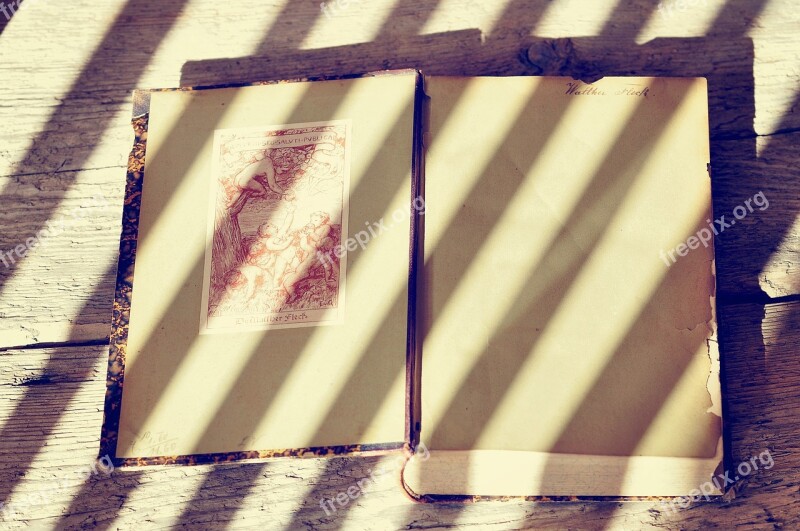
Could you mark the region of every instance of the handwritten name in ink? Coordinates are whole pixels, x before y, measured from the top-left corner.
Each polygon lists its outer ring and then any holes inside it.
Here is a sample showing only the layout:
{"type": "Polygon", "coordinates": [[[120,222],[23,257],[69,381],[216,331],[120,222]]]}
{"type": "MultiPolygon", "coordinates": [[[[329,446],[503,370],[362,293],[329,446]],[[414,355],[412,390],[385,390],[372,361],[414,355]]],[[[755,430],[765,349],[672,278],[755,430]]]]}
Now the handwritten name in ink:
{"type": "Polygon", "coordinates": [[[631,84],[620,90],[615,93],[615,95],[627,96],[640,97],[645,97],[652,96],[651,92],[649,87],[645,86],[631,84]]]}
{"type": "MultiPolygon", "coordinates": [[[[610,94],[608,92],[590,84],[575,82],[567,82],[567,87],[564,94],[575,96],[605,96],[610,94]]],[[[619,96],[642,97],[653,97],[650,87],[632,84],[613,92],[610,95],[619,96]]]]}
{"type": "Polygon", "coordinates": [[[568,82],[567,85],[566,95],[583,96],[604,96],[608,94],[606,92],[592,85],[588,84],[573,82],[568,82]]]}

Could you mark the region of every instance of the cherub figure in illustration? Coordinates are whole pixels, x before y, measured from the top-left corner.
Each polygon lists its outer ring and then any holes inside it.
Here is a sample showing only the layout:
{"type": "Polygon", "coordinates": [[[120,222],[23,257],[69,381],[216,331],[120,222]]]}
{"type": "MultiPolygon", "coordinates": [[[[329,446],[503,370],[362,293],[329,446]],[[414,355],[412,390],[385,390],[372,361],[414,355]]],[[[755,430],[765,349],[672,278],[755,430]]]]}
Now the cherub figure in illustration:
{"type": "Polygon", "coordinates": [[[299,248],[301,252],[297,253],[300,259],[294,270],[287,274],[283,280],[282,284],[289,300],[295,295],[295,285],[306,276],[313,265],[319,261],[318,253],[326,244],[330,244],[329,236],[331,232],[330,217],[328,213],[319,211],[313,213],[310,217],[310,221],[300,232],[298,236],[299,248]]]}
{"type": "Polygon", "coordinates": [[[240,283],[243,280],[246,286],[242,295],[243,302],[248,303],[253,300],[258,290],[260,290],[264,284],[266,278],[261,263],[263,257],[267,252],[266,246],[261,242],[256,242],[250,249],[245,262],[239,269],[242,278],[238,278],[240,283]]]}
{"type": "MultiPolygon", "coordinates": [[[[271,222],[264,223],[257,229],[258,243],[263,247],[264,251],[259,262],[260,267],[271,274],[271,278],[276,279],[277,284],[276,269],[276,265],[280,257],[283,256],[293,243],[293,238],[289,230],[292,224],[294,217],[294,211],[296,207],[294,200],[284,202],[287,212],[280,228],[271,222]]],[[[290,250],[289,256],[294,257],[294,251],[290,250]]]]}
{"type": "Polygon", "coordinates": [[[213,203],[213,226],[209,230],[211,245],[205,273],[207,286],[204,296],[206,328],[220,330],[242,326],[258,328],[311,325],[341,318],[346,263],[337,256],[330,258],[347,226],[347,199],[349,192],[349,123],[337,121],[276,128],[215,131],[216,153],[212,170],[216,197],[213,203]]]}

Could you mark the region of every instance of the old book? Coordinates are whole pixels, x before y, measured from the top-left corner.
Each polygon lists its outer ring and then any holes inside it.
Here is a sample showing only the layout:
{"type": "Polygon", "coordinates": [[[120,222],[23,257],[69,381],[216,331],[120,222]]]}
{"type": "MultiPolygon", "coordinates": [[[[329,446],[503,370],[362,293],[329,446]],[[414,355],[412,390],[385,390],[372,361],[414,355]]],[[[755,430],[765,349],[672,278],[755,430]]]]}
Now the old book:
{"type": "Polygon", "coordinates": [[[719,365],[716,336],[706,83],[704,79],[604,78],[590,85],[564,78],[431,78],[424,83],[429,109],[426,136],[424,257],[418,325],[421,352],[420,437],[431,453],[428,460],[412,460],[404,475],[408,488],[417,494],[646,496],[686,494],[709,481],[722,458],[719,365]]]}
{"type": "Polygon", "coordinates": [[[238,87],[137,92],[136,144],[131,157],[110,359],[103,449],[123,464],[187,463],[285,455],[318,455],[425,448],[425,459],[410,458],[402,475],[405,488],[416,497],[538,495],[632,496],[683,495],[709,480],[722,459],[721,407],[716,333],[706,91],[705,79],[607,78],[588,84],[567,77],[451,78],[399,70],[344,79],[273,83],[238,87]]]}
{"type": "Polygon", "coordinates": [[[413,72],[330,81],[286,83],[207,90],[174,90],[137,93],[138,139],[132,158],[116,299],[104,441],[108,452],[127,463],[191,462],[305,453],[321,454],[403,447],[406,442],[406,360],[410,338],[409,269],[412,238],[409,207],[414,196],[414,130],[418,75],[413,72]],[[379,225],[386,212],[402,214],[379,225]]]}

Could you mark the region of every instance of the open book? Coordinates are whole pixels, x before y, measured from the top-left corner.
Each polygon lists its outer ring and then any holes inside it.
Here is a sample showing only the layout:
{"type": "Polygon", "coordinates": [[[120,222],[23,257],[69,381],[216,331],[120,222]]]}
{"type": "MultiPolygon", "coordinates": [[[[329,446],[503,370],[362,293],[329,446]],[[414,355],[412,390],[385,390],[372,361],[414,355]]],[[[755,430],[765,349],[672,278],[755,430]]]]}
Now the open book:
{"type": "Polygon", "coordinates": [[[493,495],[673,496],[686,494],[709,480],[722,460],[722,427],[715,311],[706,82],[701,78],[604,78],[593,83],[549,77],[465,78],[425,76],[416,71],[391,71],[345,79],[272,83],[237,87],[136,92],[136,142],[130,159],[111,349],[103,445],[122,464],[188,463],[283,455],[316,455],[426,448],[425,459],[410,458],[401,477],[414,496],[493,495]]]}

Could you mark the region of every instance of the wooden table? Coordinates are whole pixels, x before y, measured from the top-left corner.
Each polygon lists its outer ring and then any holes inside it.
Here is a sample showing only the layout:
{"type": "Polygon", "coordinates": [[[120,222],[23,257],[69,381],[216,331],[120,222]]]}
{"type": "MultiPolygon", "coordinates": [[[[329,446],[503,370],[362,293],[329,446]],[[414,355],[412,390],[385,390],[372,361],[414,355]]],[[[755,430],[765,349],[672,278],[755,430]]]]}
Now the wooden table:
{"type": "Polygon", "coordinates": [[[26,0],[10,21],[0,12],[0,251],[0,381],[0,499],[14,510],[0,528],[108,528],[139,529],[185,525],[191,528],[430,529],[455,528],[724,528],[787,529],[800,527],[800,207],[800,12],[791,0],[664,0],[657,9],[654,1],[478,1],[330,0],[325,14],[316,0],[169,1],[115,0],[105,2],[26,0]],[[112,293],[126,162],[131,143],[130,92],[134,88],[330,75],[415,66],[429,73],[460,75],[520,75],[531,74],[708,76],[710,85],[714,213],[726,213],[761,190],[770,201],[769,209],[755,212],[717,238],[718,303],[726,412],[734,464],[769,450],[775,466],[749,475],[732,501],[716,501],[670,512],[657,502],[596,502],[550,503],[514,500],[475,503],[415,504],[402,494],[396,475],[388,474],[345,508],[327,515],[319,504],[364,478],[381,458],[285,459],[219,466],[167,467],[91,473],[99,442],[112,293]],[[52,234],[29,251],[25,241],[53,223],[52,234]]]}

